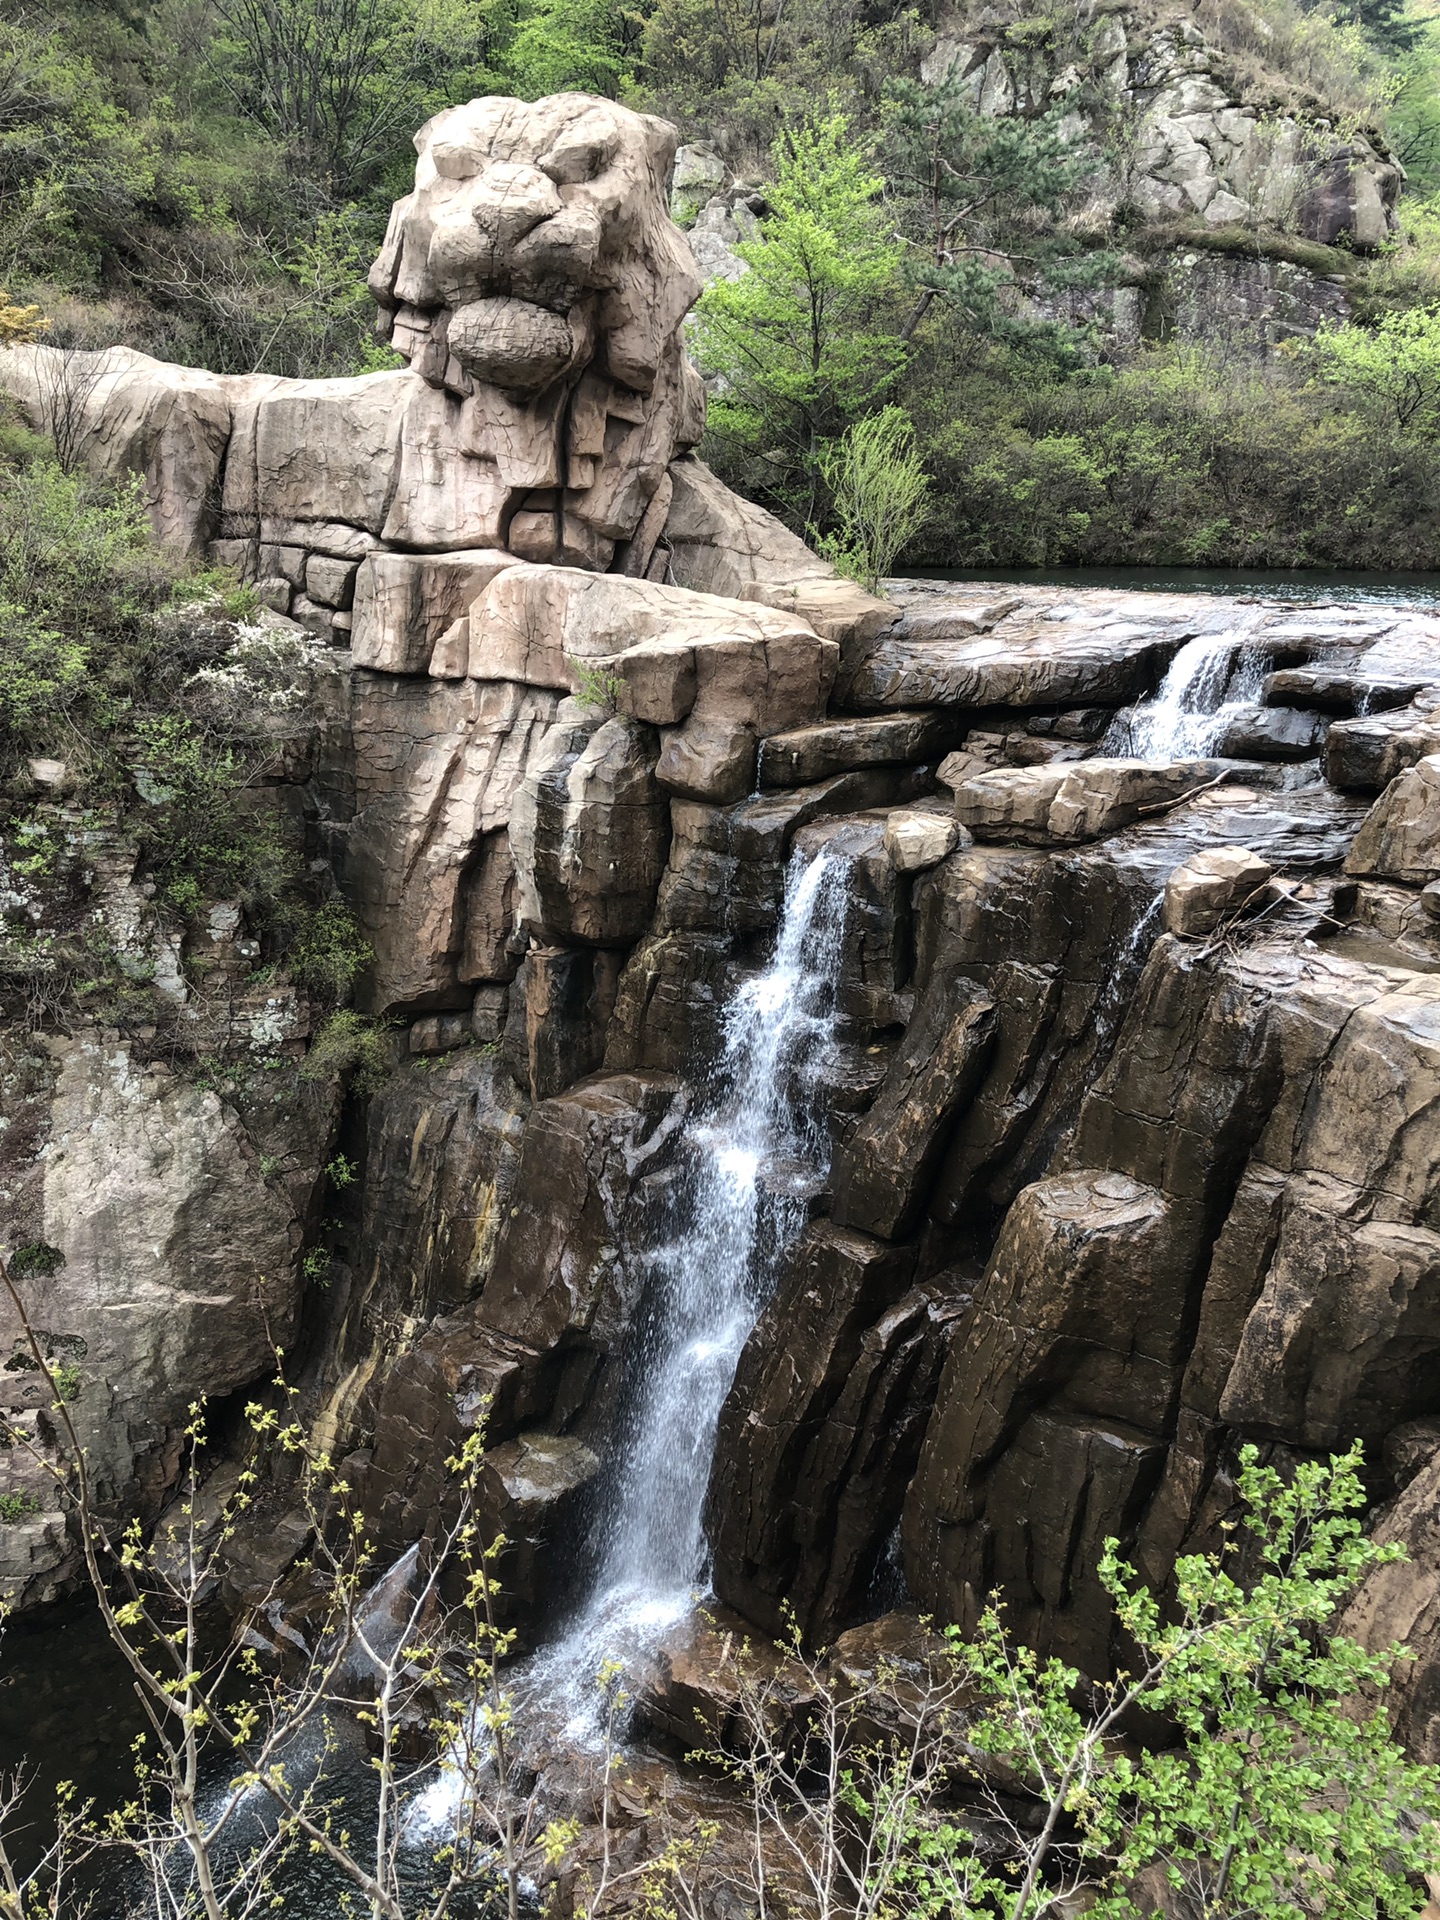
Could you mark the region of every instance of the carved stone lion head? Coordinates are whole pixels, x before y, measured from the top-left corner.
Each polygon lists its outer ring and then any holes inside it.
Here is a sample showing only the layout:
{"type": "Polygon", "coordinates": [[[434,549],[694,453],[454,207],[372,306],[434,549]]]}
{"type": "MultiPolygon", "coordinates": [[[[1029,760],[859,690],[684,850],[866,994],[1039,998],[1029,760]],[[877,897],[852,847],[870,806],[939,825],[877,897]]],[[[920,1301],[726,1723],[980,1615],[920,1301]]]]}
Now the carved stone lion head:
{"type": "Polygon", "coordinates": [[[440,112],[418,134],[415,190],[396,204],[368,285],[382,312],[378,330],[431,387],[451,397],[445,429],[464,456],[493,468],[493,538],[524,559],[643,572],[669,502],[668,462],[699,439],[704,419],[703,389],[683,350],[682,321],[701,289],[688,244],[668,216],[666,186],[677,136],[667,123],[588,95],[560,94],[532,104],[506,98],[483,98],[440,112]]]}

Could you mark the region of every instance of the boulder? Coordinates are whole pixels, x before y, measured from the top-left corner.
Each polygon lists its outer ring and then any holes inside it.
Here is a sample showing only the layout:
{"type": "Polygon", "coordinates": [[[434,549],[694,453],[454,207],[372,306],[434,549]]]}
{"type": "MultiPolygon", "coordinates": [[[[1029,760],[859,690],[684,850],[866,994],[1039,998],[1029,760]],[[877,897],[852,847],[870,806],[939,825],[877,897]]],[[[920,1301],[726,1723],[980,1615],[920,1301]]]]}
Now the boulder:
{"type": "Polygon", "coordinates": [[[758,744],[755,733],[745,725],[718,719],[693,718],[685,725],[662,734],[663,743],[655,772],[660,787],[684,797],[724,804],[739,800],[754,789],[758,744]]]}
{"type": "Polygon", "coordinates": [[[891,813],[886,821],[884,845],[887,853],[897,872],[910,873],[923,871],[938,864],[960,845],[963,835],[965,844],[971,844],[971,835],[953,819],[937,812],[918,809],[903,809],[891,813]]]}
{"type": "Polygon", "coordinates": [[[548,1099],[597,1070],[603,1061],[608,1027],[614,1006],[623,956],[615,951],[532,946],[517,978],[516,1014],[523,1025],[523,1067],[519,1077],[534,1099],[548,1099]]]}
{"type": "Polygon", "coordinates": [[[1347,873],[1395,880],[1421,886],[1440,878],[1440,753],[1422,757],[1414,766],[1394,778],[1366,816],[1344,865],[1347,873]]]}
{"type": "Polygon", "coordinates": [[[1201,760],[1162,763],[1117,759],[1095,759],[1049,766],[996,770],[963,779],[955,790],[956,819],[980,840],[1016,841],[1036,845],[1067,845],[1094,839],[1130,824],[1146,813],[1176,803],[1206,784],[1214,775],[1213,763],[1201,760]]]}
{"type": "Polygon", "coordinates": [[[1338,1630],[1380,1656],[1398,1643],[1408,1649],[1399,1684],[1387,1697],[1396,1733],[1413,1757],[1433,1766],[1440,1757],[1440,1438],[1437,1434],[1427,1456],[1418,1461],[1410,1481],[1372,1530],[1377,1544],[1404,1548],[1402,1560],[1372,1568],[1340,1617],[1338,1630]]]}
{"type": "Polygon", "coordinates": [[[937,1164],[945,1146],[948,1124],[974,1091],[984,1071],[995,1035],[996,1009],[990,997],[967,978],[942,973],[935,976],[920,999],[876,1100],[836,1162],[832,1214],[835,1221],[893,1240],[915,1227],[937,1164]]]}
{"type": "Polygon", "coordinates": [[[1168,932],[1187,937],[1202,937],[1214,932],[1221,923],[1249,905],[1257,905],[1265,895],[1273,869],[1269,862],[1244,847],[1221,847],[1197,853],[1177,866],[1166,881],[1163,911],[1164,926],[1168,932]]]}
{"type": "Polygon", "coordinates": [[[509,1208],[501,1224],[493,1264],[476,1311],[479,1326],[492,1336],[502,1336],[545,1362],[565,1344],[606,1353],[624,1335],[646,1273],[624,1214],[639,1181],[658,1164],[672,1142],[685,1112],[679,1083],[662,1075],[623,1074],[594,1079],[535,1106],[526,1125],[509,1208]]]}
{"type": "Polygon", "coordinates": [[[1353,719],[1332,721],[1325,742],[1325,774],[1330,783],[1346,791],[1379,793],[1396,777],[1424,757],[1440,751],[1440,717],[1433,692],[1405,706],[1353,719]]]}
{"type": "Polygon", "coordinates": [[[657,726],[677,726],[693,713],[698,719],[748,727],[761,736],[811,720],[822,713],[838,662],[838,648],[796,617],[758,606],[612,575],[592,575],[555,567],[513,566],[497,576],[470,610],[468,671],[474,678],[520,680],[530,685],[582,692],[589,683],[635,718],[657,726]]]}
{"type": "Polygon", "coordinates": [[[658,745],[654,731],[631,719],[576,712],[576,702],[565,702],[537,752],[533,766],[515,797],[508,838],[518,882],[518,912],[521,926],[541,941],[615,947],[633,944],[649,927],[669,845],[669,808],[654,779],[658,745]]]}
{"type": "Polygon", "coordinates": [[[907,612],[903,621],[868,644],[849,650],[839,691],[847,706],[860,711],[920,707],[1071,707],[1094,703],[1115,706],[1143,695],[1157,680],[1180,641],[1166,623],[1082,627],[1056,623],[1035,626],[1022,617],[1009,627],[1007,618],[1021,602],[999,603],[997,611],[982,607],[938,608],[907,612]]]}
{"type": "Polygon", "coordinates": [[[785,585],[802,580],[831,581],[836,577],[832,568],[764,509],[735,495],[693,454],[672,464],[673,495],[662,538],[670,553],[669,576],[676,585],[703,593],[742,598],[750,585],[785,585]]]}
{"type": "Polygon", "coordinates": [[[1216,753],[1229,758],[1288,761],[1305,759],[1318,753],[1325,743],[1328,723],[1322,716],[1293,707],[1256,705],[1242,710],[1230,719],[1215,748],[1216,753]]]}
{"type": "Polygon", "coordinates": [[[816,1700],[814,1686],[799,1663],[787,1659],[779,1648],[755,1643],[750,1622],[724,1606],[693,1610],[659,1637],[641,1678],[634,1707],[641,1729],[686,1754],[697,1751],[745,1752],[750,1743],[742,1693],[757,1701],[763,1696],[766,1712],[798,1729],[816,1700]]]}
{"type": "Polygon", "coordinates": [[[263,377],[228,378],[163,362],[121,345],[95,353],[31,344],[0,350],[0,385],[18,401],[31,427],[58,439],[67,457],[78,457],[91,472],[109,481],[133,473],[143,478],[148,512],[157,538],[181,555],[198,559],[217,530],[215,514],[237,396],[257,394],[275,383],[263,377]]]}
{"type": "MultiPolygon", "coordinates": [[[[514,563],[511,555],[491,548],[442,554],[376,553],[361,562],[355,579],[351,646],[356,666],[393,673],[422,674],[430,671],[437,643],[499,572],[514,563]]],[[[463,677],[468,657],[468,643],[465,657],[458,661],[458,672],[440,677],[463,677]]]]}
{"type": "Polygon", "coordinates": [[[985,1595],[998,1587],[1015,1633],[1095,1672],[1110,1660],[1114,1614],[1094,1572],[1105,1536],[1130,1537],[1165,1462],[1164,1428],[1184,1360],[1194,1227],[1193,1210],[1123,1173],[1090,1169],[1051,1176],[1025,1189],[1008,1214],[975,1301],[974,1320],[964,1341],[952,1347],[905,1510],[905,1566],[910,1587],[924,1606],[971,1627],[985,1595]]]}
{"type": "Polygon", "coordinates": [[[259,399],[247,437],[253,443],[253,466],[228,474],[224,504],[227,524],[258,519],[262,542],[279,543],[291,535],[294,544],[313,545],[304,532],[308,525],[338,523],[376,538],[383,537],[389,519],[401,438],[415,404],[424,402],[424,384],[403,370],[344,378],[276,381],[259,399]]]}
{"type": "Polygon", "coordinates": [[[760,764],[760,784],[763,789],[801,786],[861,767],[919,763],[945,754],[963,729],[963,722],[948,713],[923,711],[870,718],[837,718],[774,734],[766,740],[760,764]]]}

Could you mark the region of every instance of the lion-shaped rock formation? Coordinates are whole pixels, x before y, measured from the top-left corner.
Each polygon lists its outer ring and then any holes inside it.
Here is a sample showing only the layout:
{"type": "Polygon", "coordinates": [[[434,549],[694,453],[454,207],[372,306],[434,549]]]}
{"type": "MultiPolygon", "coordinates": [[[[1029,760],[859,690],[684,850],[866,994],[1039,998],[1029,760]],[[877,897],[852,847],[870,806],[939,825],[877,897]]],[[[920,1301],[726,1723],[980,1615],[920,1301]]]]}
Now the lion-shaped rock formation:
{"type": "MultiPolygon", "coordinates": [[[[370,555],[480,553],[665,581],[723,593],[830,571],[767,515],[736,500],[691,458],[684,476],[671,470],[698,443],[704,428],[704,385],[685,355],[683,323],[701,288],[694,260],[666,205],[677,135],[666,122],[584,94],[562,94],[537,102],[482,98],[440,112],[416,136],[416,186],[395,208],[369,284],[380,309],[378,331],[410,367],[341,379],[224,375],[166,364],[122,346],[93,354],[32,345],[0,354],[0,380],[38,427],[65,441],[95,472],[142,474],[156,533],[173,548],[233,565],[273,609],[344,645],[376,597],[358,571],[370,555]]],[[[357,662],[393,670],[391,632],[357,640],[357,662]]],[[[396,566],[379,583],[379,600],[395,596],[396,566]]]]}

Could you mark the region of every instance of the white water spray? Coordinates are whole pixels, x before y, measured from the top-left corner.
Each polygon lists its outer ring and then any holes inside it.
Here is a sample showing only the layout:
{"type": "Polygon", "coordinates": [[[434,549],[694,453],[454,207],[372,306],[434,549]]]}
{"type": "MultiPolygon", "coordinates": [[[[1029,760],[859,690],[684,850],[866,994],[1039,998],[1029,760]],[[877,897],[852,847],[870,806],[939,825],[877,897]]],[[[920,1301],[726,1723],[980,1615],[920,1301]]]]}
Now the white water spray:
{"type": "Polygon", "coordinates": [[[1209,636],[1187,640],[1173,659],[1154,699],[1135,708],[1126,719],[1117,720],[1106,739],[1105,750],[1126,757],[1165,762],[1211,754],[1237,711],[1259,700],[1264,669],[1263,655],[1233,638],[1209,636]]]}
{"type": "MultiPolygon", "coordinates": [[[[703,1513],[720,1413],[743,1347],[828,1169],[829,1129],[817,1112],[817,1084],[833,1043],[846,905],[846,862],[823,853],[808,864],[798,855],[791,861],[775,955],[766,970],[742,984],[726,1012],[722,1053],[710,1095],[686,1129],[681,1148],[682,1191],[669,1240],[653,1254],[646,1315],[630,1360],[631,1402],[618,1439],[613,1498],[601,1516],[596,1576],[567,1631],[510,1677],[511,1692],[525,1703],[526,1723],[548,1722],[565,1746],[595,1747],[600,1735],[599,1670],[614,1659],[629,1670],[688,1609],[709,1580],[703,1513]]],[[[460,1783],[443,1773],[416,1802],[410,1826],[418,1838],[447,1824],[460,1783]]]]}

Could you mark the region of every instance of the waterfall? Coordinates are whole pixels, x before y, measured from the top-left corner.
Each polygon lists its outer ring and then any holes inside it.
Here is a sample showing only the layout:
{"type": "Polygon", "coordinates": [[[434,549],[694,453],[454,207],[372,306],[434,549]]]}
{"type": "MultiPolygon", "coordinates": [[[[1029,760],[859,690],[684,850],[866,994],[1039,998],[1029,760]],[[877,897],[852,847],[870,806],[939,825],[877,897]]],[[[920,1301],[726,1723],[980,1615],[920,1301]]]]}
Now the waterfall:
{"type": "Polygon", "coordinates": [[[1203,756],[1213,751],[1235,712],[1259,699],[1264,668],[1263,655],[1235,639],[1210,636],[1188,640],[1175,655],[1154,699],[1117,718],[1106,737],[1104,751],[1121,756],[1162,762],[1203,756]]]}
{"type": "MultiPolygon", "coordinates": [[[[628,1671],[690,1607],[709,1579],[703,1513],[719,1417],[744,1345],[828,1171],[829,1128],[818,1112],[818,1081],[833,1043],[847,901],[845,860],[823,853],[809,862],[797,853],[788,869],[781,922],[771,964],[739,987],[725,1014],[721,1057],[680,1143],[680,1188],[665,1242],[650,1257],[646,1306],[630,1348],[630,1406],[617,1438],[613,1493],[599,1520],[594,1580],[566,1630],[510,1676],[527,1724],[547,1723],[565,1746],[593,1746],[600,1732],[597,1675],[603,1663],[617,1658],[628,1671]]],[[[458,1782],[442,1775],[418,1798],[411,1822],[417,1838],[432,1833],[447,1821],[458,1782]]]]}
{"type": "Polygon", "coordinates": [[[651,1621],[681,1614],[707,1573],[702,1514],[718,1418],[745,1340],[777,1277],[779,1262],[805,1222],[808,1201],[828,1170],[828,1128],[816,1118],[815,1081],[831,1047],[845,908],[844,863],[824,854],[807,864],[797,856],[788,873],[784,913],[773,960],[764,972],[741,985],[726,1013],[723,1050],[712,1098],[688,1131],[682,1150],[685,1190],[670,1241],[653,1255],[650,1316],[631,1372],[641,1375],[624,1437],[615,1498],[605,1518],[598,1574],[580,1625],[651,1621]]]}

